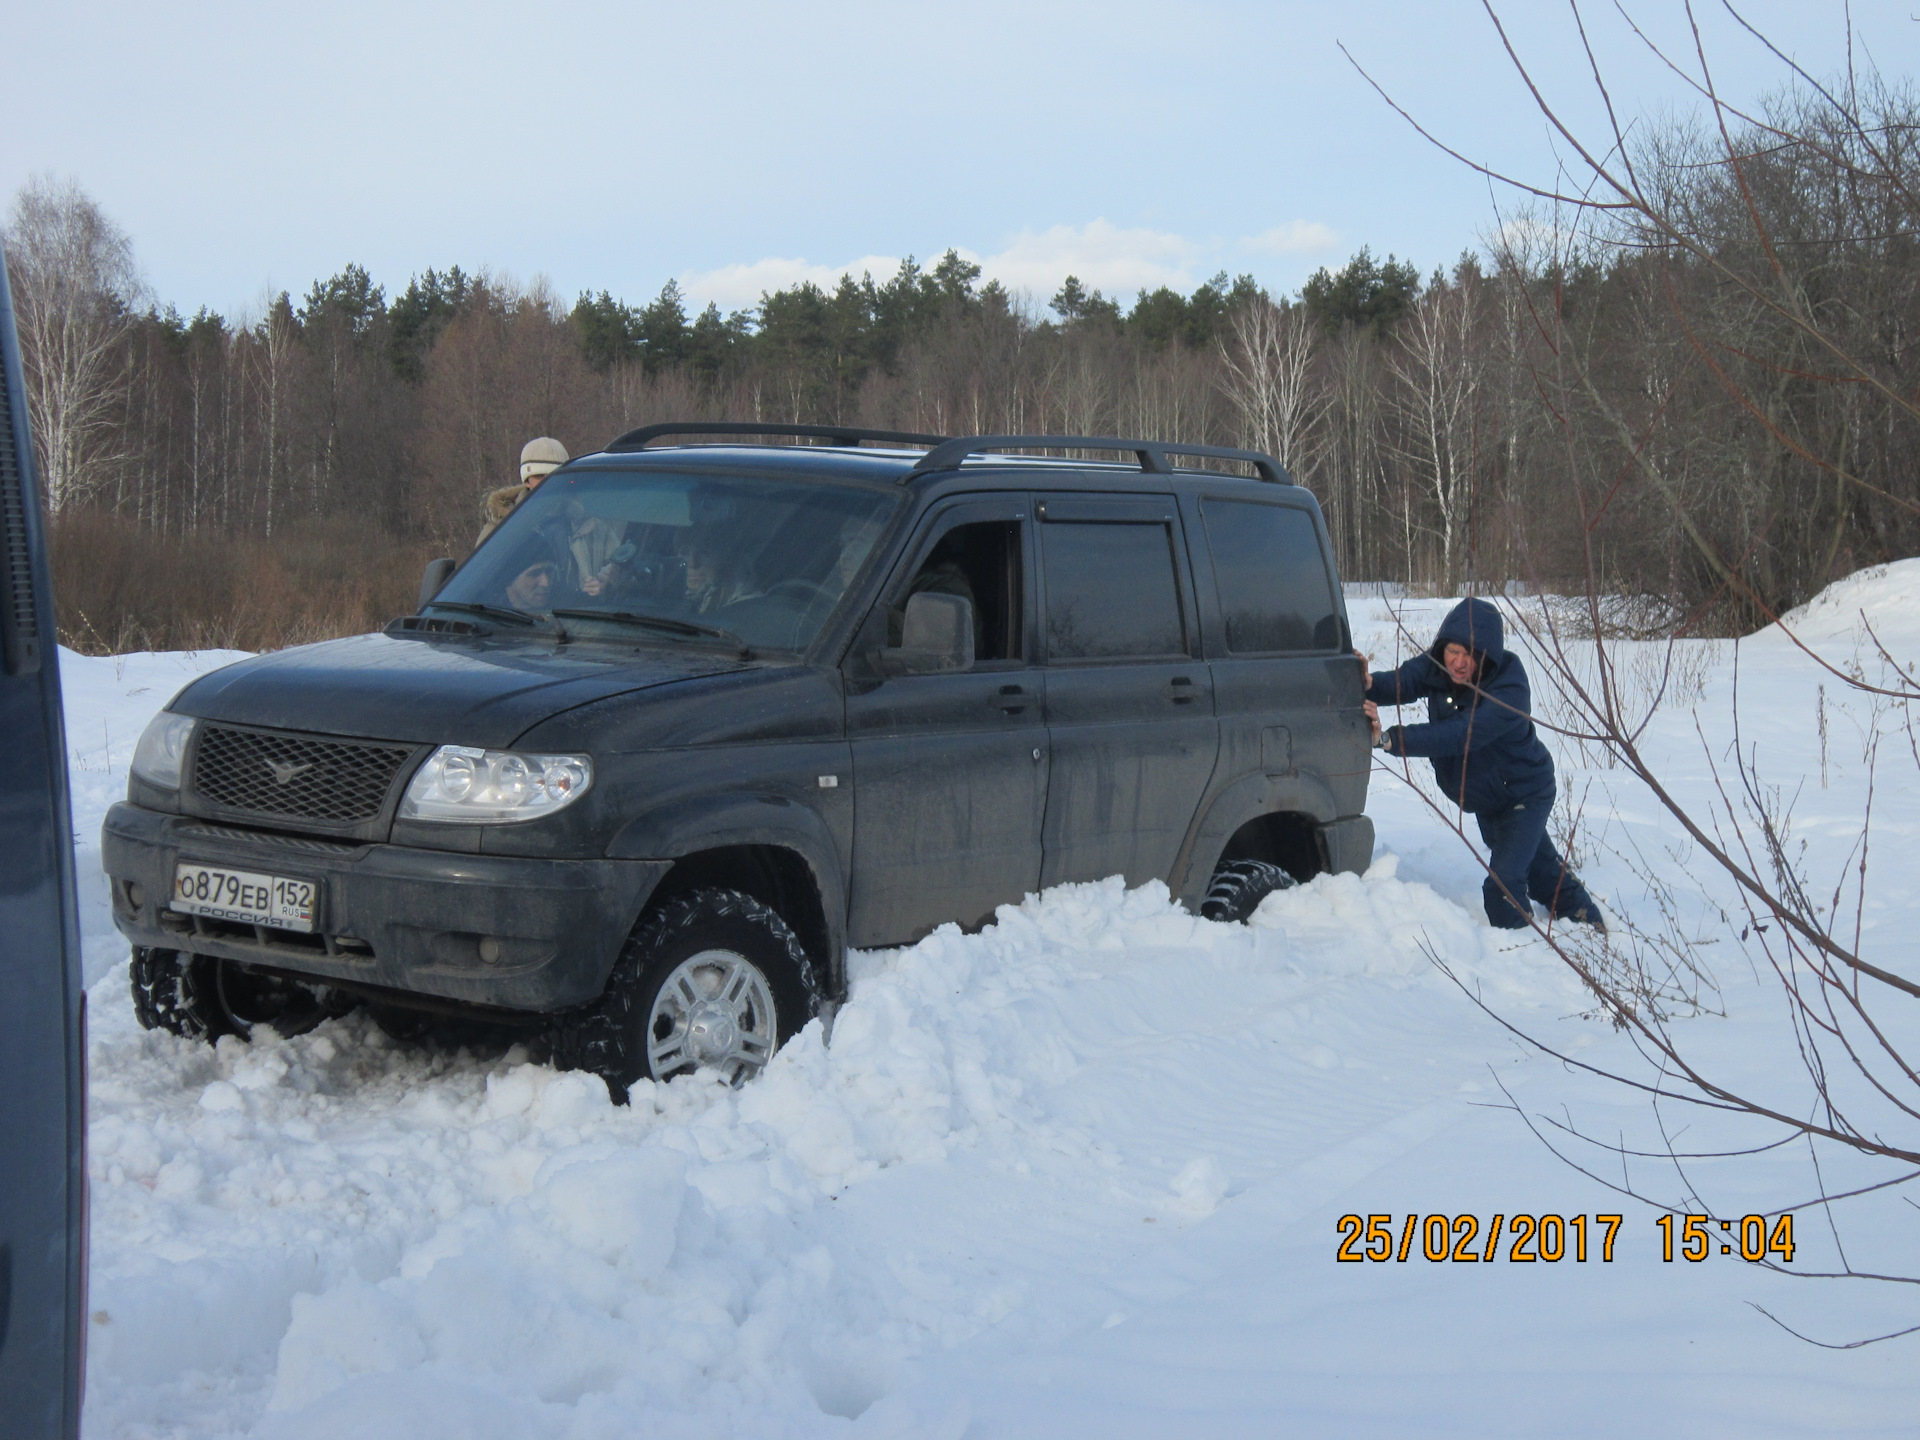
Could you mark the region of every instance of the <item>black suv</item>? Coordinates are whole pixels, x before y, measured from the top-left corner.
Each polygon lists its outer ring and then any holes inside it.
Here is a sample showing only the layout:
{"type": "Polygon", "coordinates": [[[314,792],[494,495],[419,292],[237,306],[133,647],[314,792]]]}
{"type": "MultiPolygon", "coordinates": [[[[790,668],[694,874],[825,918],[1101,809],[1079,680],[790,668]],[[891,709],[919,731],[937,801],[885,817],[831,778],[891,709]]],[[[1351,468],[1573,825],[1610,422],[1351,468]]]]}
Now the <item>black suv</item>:
{"type": "Polygon", "coordinates": [[[134,944],[133,993],[142,1023],[209,1038],[267,1021],[285,1032],[362,1001],[390,1026],[432,1011],[538,1024],[559,1063],[598,1071],[613,1088],[710,1065],[738,1082],[845,989],[845,949],[908,944],[946,921],[980,927],[998,906],[1062,881],[1155,879],[1213,918],[1242,919],[1268,891],[1325,870],[1360,871],[1371,861],[1368,732],[1340,589],[1319,507],[1266,455],[1091,436],[936,437],[831,428],[673,424],[637,430],[546,478],[465,563],[429,566],[419,612],[372,634],[252,657],[192,682],[148,728],[103,838],[117,924],[134,944]],[[651,443],[696,434],[728,443],[651,443]]]}

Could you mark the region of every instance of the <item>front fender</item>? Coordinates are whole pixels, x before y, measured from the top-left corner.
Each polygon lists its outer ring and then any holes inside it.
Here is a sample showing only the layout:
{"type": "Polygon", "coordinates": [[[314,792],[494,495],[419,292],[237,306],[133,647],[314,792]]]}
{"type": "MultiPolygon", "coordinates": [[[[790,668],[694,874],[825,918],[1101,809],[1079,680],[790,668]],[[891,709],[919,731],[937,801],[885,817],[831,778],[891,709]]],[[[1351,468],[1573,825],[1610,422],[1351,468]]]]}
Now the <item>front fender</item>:
{"type": "Polygon", "coordinates": [[[836,844],[826,821],[814,810],[778,793],[762,792],[686,798],[633,816],[616,834],[605,852],[610,859],[676,859],[703,851],[736,846],[770,846],[797,853],[808,868],[818,892],[828,933],[829,953],[825,959],[836,990],[844,967],[847,902],[845,877],[836,844]]]}

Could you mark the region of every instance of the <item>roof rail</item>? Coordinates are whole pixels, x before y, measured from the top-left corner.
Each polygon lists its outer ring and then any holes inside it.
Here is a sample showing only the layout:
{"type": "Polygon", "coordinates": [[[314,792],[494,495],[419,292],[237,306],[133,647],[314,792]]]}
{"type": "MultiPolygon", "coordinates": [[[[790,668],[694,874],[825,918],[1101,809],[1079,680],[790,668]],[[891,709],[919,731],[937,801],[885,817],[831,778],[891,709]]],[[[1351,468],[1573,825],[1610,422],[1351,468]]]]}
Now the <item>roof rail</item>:
{"type": "Polygon", "coordinates": [[[634,429],[620,436],[605,447],[606,452],[632,452],[644,449],[655,439],[670,436],[736,436],[757,435],[830,440],[838,445],[856,447],[863,442],[890,442],[937,447],[948,440],[945,436],[838,426],[790,425],[726,422],[666,422],[634,429]]]}
{"type": "Polygon", "coordinates": [[[1271,483],[1294,484],[1290,476],[1274,459],[1260,452],[1223,447],[1099,437],[1051,435],[984,435],[952,439],[936,445],[914,465],[906,478],[938,470],[957,469],[968,457],[988,451],[1038,450],[1087,450],[1132,453],[1145,473],[1170,474],[1175,470],[1168,457],[1198,457],[1231,460],[1251,466],[1261,480],[1271,483]]]}

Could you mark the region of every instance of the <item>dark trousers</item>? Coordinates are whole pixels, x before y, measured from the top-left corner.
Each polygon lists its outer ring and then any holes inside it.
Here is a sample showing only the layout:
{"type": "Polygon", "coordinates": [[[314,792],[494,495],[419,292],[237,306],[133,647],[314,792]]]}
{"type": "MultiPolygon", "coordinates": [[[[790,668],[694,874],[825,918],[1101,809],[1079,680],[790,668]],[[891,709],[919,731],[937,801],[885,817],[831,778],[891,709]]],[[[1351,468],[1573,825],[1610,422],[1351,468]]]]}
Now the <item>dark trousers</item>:
{"type": "Polygon", "coordinates": [[[1549,794],[1505,810],[1474,812],[1482,837],[1490,848],[1489,875],[1483,885],[1484,904],[1490,923],[1497,928],[1523,928],[1530,923],[1530,914],[1512,898],[1528,897],[1542,904],[1555,918],[1587,918],[1598,913],[1578,877],[1568,869],[1546,832],[1555,797],[1549,794]]]}

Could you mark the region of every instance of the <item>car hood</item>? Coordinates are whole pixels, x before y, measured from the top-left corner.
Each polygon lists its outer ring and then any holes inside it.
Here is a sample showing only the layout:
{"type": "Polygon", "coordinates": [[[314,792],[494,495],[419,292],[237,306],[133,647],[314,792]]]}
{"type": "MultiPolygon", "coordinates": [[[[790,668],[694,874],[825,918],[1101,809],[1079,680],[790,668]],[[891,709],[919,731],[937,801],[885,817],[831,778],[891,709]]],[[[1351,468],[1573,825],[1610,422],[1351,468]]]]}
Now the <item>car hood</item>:
{"type": "Polygon", "coordinates": [[[561,644],[551,638],[426,640],[373,634],[293,648],[240,661],[192,682],[170,705],[174,712],[231,723],[367,738],[507,747],[532,726],[579,705],[643,689],[747,668],[733,657],[704,649],[561,644]]]}

